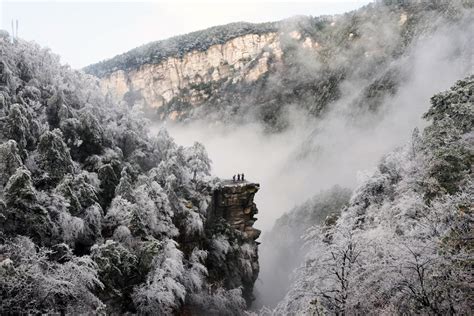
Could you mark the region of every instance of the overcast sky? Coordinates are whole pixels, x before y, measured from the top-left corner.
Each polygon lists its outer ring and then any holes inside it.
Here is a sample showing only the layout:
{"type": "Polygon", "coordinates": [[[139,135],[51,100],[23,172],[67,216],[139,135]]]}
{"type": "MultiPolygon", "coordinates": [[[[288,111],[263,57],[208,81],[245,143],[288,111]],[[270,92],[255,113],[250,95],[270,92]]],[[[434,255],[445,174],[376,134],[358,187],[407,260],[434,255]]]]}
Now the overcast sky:
{"type": "Polygon", "coordinates": [[[238,21],[259,22],[274,21],[296,15],[310,15],[315,16],[342,13],[356,9],[372,1],[368,0],[321,0],[305,1],[251,0],[189,1],[148,1],[144,2],[132,1],[70,1],[66,0],[46,1],[22,1],[0,0],[0,27],[11,32],[11,20],[19,20],[19,37],[31,40],[48,47],[61,56],[61,60],[75,68],[80,68],[87,65],[116,55],[148,42],[213,26],[238,21]]]}

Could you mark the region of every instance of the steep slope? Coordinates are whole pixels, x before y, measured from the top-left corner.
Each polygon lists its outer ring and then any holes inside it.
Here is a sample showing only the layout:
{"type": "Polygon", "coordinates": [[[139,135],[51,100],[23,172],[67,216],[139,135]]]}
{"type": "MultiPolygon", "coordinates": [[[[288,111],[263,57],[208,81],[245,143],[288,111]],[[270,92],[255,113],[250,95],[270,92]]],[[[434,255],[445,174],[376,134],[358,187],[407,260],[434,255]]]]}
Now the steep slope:
{"type": "Polygon", "coordinates": [[[218,315],[240,315],[252,299],[253,284],[258,275],[257,234],[252,228],[256,207],[252,200],[259,185],[247,183],[230,184],[237,190],[228,194],[218,206],[213,198],[223,187],[220,180],[209,177],[211,163],[203,146],[198,143],[186,148],[177,145],[164,129],[151,137],[146,122],[136,113],[109,101],[101,94],[97,79],[59,64],[58,57],[36,45],[16,39],[12,41],[5,32],[0,32],[0,314],[104,314],[135,313],[169,315],[191,311],[195,314],[218,315]],[[252,206],[251,216],[241,229],[230,218],[214,215],[222,212],[236,219],[248,206],[252,206]],[[240,208],[230,202],[243,198],[246,202],[240,208]],[[241,186],[249,189],[244,192],[238,191],[241,186]]]}
{"type": "Polygon", "coordinates": [[[411,53],[411,48],[420,38],[428,36],[445,24],[466,24],[470,14],[465,10],[473,8],[467,1],[457,1],[428,3],[417,1],[389,1],[369,5],[353,12],[338,16],[326,17],[299,17],[279,22],[260,25],[244,24],[232,24],[149,44],[103,62],[86,67],[85,71],[100,77],[102,90],[133,106],[138,106],[157,114],[157,119],[178,121],[200,119],[220,120],[237,122],[253,120],[266,123],[268,128],[280,130],[287,126],[287,112],[293,105],[317,116],[326,110],[329,104],[339,99],[348,82],[357,83],[358,93],[351,99],[354,114],[363,109],[376,110],[387,96],[393,95],[406,76],[406,62],[411,53]]]}
{"type": "Polygon", "coordinates": [[[291,283],[294,271],[304,260],[307,249],[302,238],[302,234],[309,228],[315,225],[322,225],[326,220],[335,219],[349,202],[351,191],[348,189],[336,186],[328,190],[318,193],[311,199],[289,211],[276,220],[275,224],[271,230],[263,234],[261,241],[260,253],[261,263],[260,261],[261,272],[259,277],[262,283],[258,285],[257,299],[254,307],[258,308],[264,306],[276,306],[279,301],[282,300],[288,291],[291,283]]]}
{"type": "Polygon", "coordinates": [[[425,315],[467,314],[473,310],[472,290],[473,278],[469,269],[473,256],[472,234],[474,202],[473,173],[474,149],[473,127],[474,117],[474,76],[457,82],[450,90],[436,95],[431,100],[432,106],[424,117],[430,121],[422,135],[415,129],[411,143],[385,156],[373,174],[368,174],[361,185],[356,189],[347,208],[343,209],[339,218],[316,226],[305,237],[309,248],[306,263],[300,269],[290,291],[274,312],[279,315],[350,314],[408,314],[415,313],[425,315]]]}

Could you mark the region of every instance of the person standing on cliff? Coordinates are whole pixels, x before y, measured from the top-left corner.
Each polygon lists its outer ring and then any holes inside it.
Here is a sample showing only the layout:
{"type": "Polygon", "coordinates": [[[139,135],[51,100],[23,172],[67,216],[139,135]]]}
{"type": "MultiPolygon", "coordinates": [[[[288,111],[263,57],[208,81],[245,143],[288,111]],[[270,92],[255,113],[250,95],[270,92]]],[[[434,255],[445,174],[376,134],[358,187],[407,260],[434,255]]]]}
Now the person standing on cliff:
{"type": "Polygon", "coordinates": [[[237,181],[240,181],[240,174],[237,174],[237,181]]]}
{"type": "Polygon", "coordinates": [[[235,180],[236,176],[234,174],[232,180],[233,178],[233,182],[235,182],[236,178],[235,180]]]}
{"type": "Polygon", "coordinates": [[[244,173],[242,173],[241,176],[241,180],[244,181],[244,173]]]}

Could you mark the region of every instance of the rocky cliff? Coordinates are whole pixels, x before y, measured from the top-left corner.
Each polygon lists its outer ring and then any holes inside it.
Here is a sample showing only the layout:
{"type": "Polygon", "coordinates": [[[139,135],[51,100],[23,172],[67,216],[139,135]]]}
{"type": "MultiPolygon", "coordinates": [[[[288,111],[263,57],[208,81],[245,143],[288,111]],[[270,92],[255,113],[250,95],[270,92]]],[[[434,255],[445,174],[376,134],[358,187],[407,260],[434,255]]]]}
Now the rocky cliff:
{"type": "Polygon", "coordinates": [[[242,294],[249,306],[254,299],[253,289],[259,273],[258,246],[256,240],[260,234],[260,230],[253,228],[258,210],[254,202],[254,197],[259,188],[259,184],[247,182],[233,183],[235,182],[226,181],[214,189],[212,202],[210,206],[206,228],[207,239],[211,241],[209,248],[213,250],[208,258],[207,265],[209,273],[209,278],[213,283],[222,284],[226,288],[230,289],[242,287],[242,294]]]}
{"type": "Polygon", "coordinates": [[[234,228],[242,232],[246,239],[254,241],[260,236],[261,231],[252,227],[256,220],[255,215],[258,214],[258,210],[254,201],[254,197],[260,186],[255,183],[241,182],[243,183],[232,183],[226,184],[214,191],[214,212],[213,216],[223,218],[234,228]]]}
{"type": "Polygon", "coordinates": [[[142,119],[133,115],[129,109],[110,102],[101,93],[96,81],[81,73],[62,66],[48,50],[19,39],[11,40],[6,32],[0,32],[0,163],[0,314],[109,314],[178,315],[190,310],[193,315],[241,315],[252,300],[253,285],[258,274],[257,231],[251,228],[256,210],[252,199],[259,185],[239,184],[231,188],[210,177],[210,161],[204,147],[198,143],[188,147],[178,146],[164,128],[152,136],[142,119]],[[237,226],[238,218],[242,219],[243,227],[237,226]]]}
{"type": "Polygon", "coordinates": [[[315,17],[298,17],[278,22],[262,24],[236,23],[212,28],[145,45],[105,61],[86,67],[85,71],[101,78],[101,89],[112,97],[156,115],[156,119],[178,121],[201,119],[216,121],[262,121],[272,128],[281,129],[288,125],[287,111],[295,106],[317,116],[326,110],[329,104],[341,98],[346,98],[355,113],[359,113],[361,108],[377,110],[385,98],[394,94],[405,78],[413,45],[421,37],[428,36],[447,23],[461,23],[466,17],[464,9],[470,5],[460,1],[434,3],[428,6],[417,1],[381,1],[343,15],[315,17]],[[356,86],[349,96],[343,94],[348,92],[347,86],[356,86]]]}
{"type": "MultiPolygon", "coordinates": [[[[117,100],[153,113],[158,113],[159,120],[181,120],[189,116],[190,111],[208,102],[213,103],[223,101],[216,95],[232,87],[236,87],[240,91],[242,86],[252,85],[283,63],[284,43],[289,39],[297,42],[299,47],[310,50],[317,50],[320,45],[309,36],[295,30],[281,30],[276,22],[268,25],[250,24],[245,30],[238,32],[236,36],[227,36],[211,45],[204,44],[190,49],[187,42],[189,36],[199,37],[201,33],[185,35],[176,39],[184,49],[171,53],[163,52],[165,44],[157,43],[162,49],[152,53],[144,49],[138,53],[134,50],[110,60],[86,67],[85,71],[101,78],[100,84],[102,91],[117,100]],[[159,58],[148,57],[147,61],[130,66],[132,56],[138,55],[137,59],[142,59],[147,54],[159,54],[159,58]]],[[[220,31],[236,27],[231,24],[219,27],[220,31]]],[[[211,32],[204,29],[204,33],[211,32]]]]}
{"type": "MultiPolygon", "coordinates": [[[[232,39],[225,43],[213,45],[204,51],[191,51],[180,57],[170,57],[156,64],[146,64],[130,71],[118,70],[106,75],[102,78],[101,85],[103,92],[109,93],[120,99],[125,99],[132,103],[139,103],[146,108],[158,108],[168,103],[174,98],[182,94],[182,102],[188,102],[195,107],[212,95],[212,84],[231,78],[235,82],[239,80],[254,81],[268,71],[268,63],[271,57],[277,60],[281,58],[281,50],[277,33],[268,33],[266,34],[249,34],[232,39]]],[[[169,118],[174,119],[180,114],[176,111],[169,113],[169,118]]]]}

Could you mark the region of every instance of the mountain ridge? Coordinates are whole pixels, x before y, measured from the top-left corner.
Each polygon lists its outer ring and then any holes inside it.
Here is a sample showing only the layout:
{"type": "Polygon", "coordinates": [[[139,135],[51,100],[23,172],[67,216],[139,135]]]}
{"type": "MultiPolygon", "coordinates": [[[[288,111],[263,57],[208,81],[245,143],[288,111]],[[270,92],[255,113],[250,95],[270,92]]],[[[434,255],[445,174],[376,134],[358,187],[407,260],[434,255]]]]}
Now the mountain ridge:
{"type": "Polygon", "coordinates": [[[427,4],[419,1],[388,1],[389,5],[380,2],[367,5],[359,9],[342,15],[315,17],[302,17],[276,22],[265,23],[260,30],[260,24],[231,24],[206,30],[172,39],[171,49],[164,48],[166,41],[148,44],[147,49],[133,50],[103,64],[91,65],[85,72],[99,74],[103,92],[132,107],[138,107],[158,121],[173,121],[186,122],[203,119],[211,121],[263,122],[269,129],[277,131],[285,128],[289,124],[286,115],[293,105],[317,117],[328,109],[329,105],[340,98],[345,80],[355,80],[361,84],[359,97],[353,100],[355,113],[360,107],[377,111],[383,99],[392,95],[403,80],[403,63],[410,55],[410,50],[420,37],[431,36],[443,23],[460,24],[470,5],[462,1],[445,2],[427,4]],[[179,42],[189,40],[191,44],[183,44],[180,52],[173,41],[179,42]],[[119,61],[126,55],[137,62],[130,66],[127,61],[119,61]],[[225,29],[222,40],[212,35],[225,29]],[[199,37],[207,38],[199,49],[199,37]],[[153,62],[154,54],[158,56],[158,62],[153,62]],[[107,63],[116,65],[110,68],[107,63]]]}

